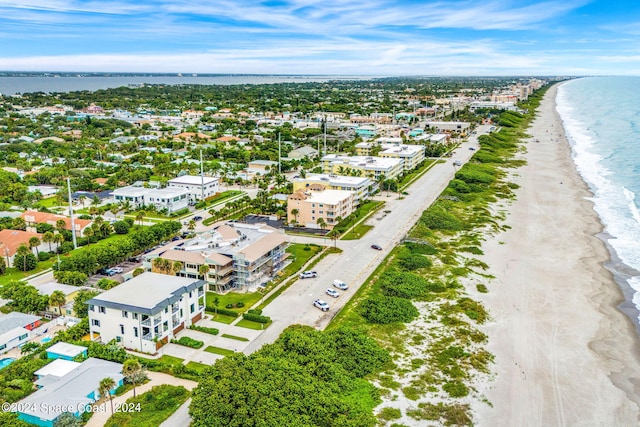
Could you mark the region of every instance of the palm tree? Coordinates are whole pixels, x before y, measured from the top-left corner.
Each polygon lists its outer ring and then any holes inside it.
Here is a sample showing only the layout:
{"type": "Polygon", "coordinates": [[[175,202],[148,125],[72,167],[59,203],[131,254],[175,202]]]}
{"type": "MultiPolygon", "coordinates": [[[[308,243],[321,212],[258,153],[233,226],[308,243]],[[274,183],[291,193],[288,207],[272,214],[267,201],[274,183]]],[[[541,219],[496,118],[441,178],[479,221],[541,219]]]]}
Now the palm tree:
{"type": "Polygon", "coordinates": [[[115,380],[109,377],[107,377],[102,379],[99,383],[99,392],[101,396],[108,396],[110,400],[111,404],[111,408],[112,416],[114,411],[113,407],[112,396],[110,392],[115,386],[116,384],[115,380]]]}
{"type": "Polygon", "coordinates": [[[187,228],[191,231],[193,231],[195,229],[196,225],[196,221],[192,219],[188,222],[188,226],[187,228]]]}
{"type": "Polygon", "coordinates": [[[142,222],[145,216],[146,216],[146,212],[142,210],[141,210],[137,212],[135,219],[137,221],[139,221],[139,225],[142,226],[142,222]]]}
{"type": "Polygon", "coordinates": [[[65,240],[64,235],[60,233],[56,233],[53,237],[53,242],[56,243],[56,248],[57,250],[60,246],[65,240]]]}
{"type": "Polygon", "coordinates": [[[54,240],[54,236],[53,232],[49,231],[48,231],[43,234],[42,241],[49,244],[49,249],[50,253],[52,251],[51,244],[54,240]]]}
{"type": "Polygon", "coordinates": [[[316,221],[316,223],[320,228],[324,230],[325,229],[327,225],[325,219],[321,217],[319,217],[316,221]]]}
{"type": "Polygon", "coordinates": [[[294,215],[295,219],[296,224],[298,222],[297,219],[299,212],[299,210],[297,209],[292,209],[291,212],[292,215],[294,215]]]}
{"type": "Polygon", "coordinates": [[[62,306],[67,303],[66,302],[66,298],[64,293],[60,290],[56,290],[50,295],[49,300],[49,304],[52,306],[57,306],[59,311],[60,316],[61,315],[63,314],[62,310],[62,306]]]}
{"type": "Polygon", "coordinates": [[[179,261],[175,261],[172,265],[171,270],[174,274],[175,275],[176,275],[181,271],[183,267],[183,263],[179,261]]]}
{"type": "Polygon", "coordinates": [[[203,276],[203,280],[206,280],[206,277],[210,269],[209,265],[205,264],[202,264],[199,268],[199,274],[203,276]]]}
{"type": "MultiPolygon", "coordinates": [[[[28,255],[33,253],[30,250],[26,245],[22,244],[18,247],[15,256],[21,258],[22,265],[23,267],[23,271],[27,271],[27,262],[26,260],[28,255]]],[[[15,265],[15,259],[14,261],[14,267],[15,265]]]]}
{"type": "Polygon", "coordinates": [[[128,359],[123,363],[122,373],[129,383],[133,384],[133,392],[134,398],[136,395],[136,386],[140,381],[144,374],[143,369],[141,365],[137,359],[128,359]]]}
{"type": "Polygon", "coordinates": [[[84,209],[85,202],[86,200],[86,196],[82,195],[81,194],[78,198],[78,200],[81,204],[83,209],[84,209]]]}
{"type": "Polygon", "coordinates": [[[61,232],[66,229],[66,224],[65,220],[61,219],[60,219],[56,221],[56,229],[60,232],[61,232]]]}
{"type": "Polygon", "coordinates": [[[83,230],[83,234],[87,239],[87,245],[88,247],[91,242],[91,236],[92,238],[95,234],[93,228],[89,227],[87,227],[83,230]]]}
{"type": "Polygon", "coordinates": [[[41,244],[41,240],[37,237],[36,236],[29,238],[28,244],[30,249],[36,248],[36,257],[40,256],[39,255],[39,252],[37,247],[41,244]]]}
{"type": "Polygon", "coordinates": [[[340,237],[340,233],[337,229],[333,228],[327,235],[327,237],[331,238],[334,242],[334,250],[336,247],[338,238],[340,237]]]}

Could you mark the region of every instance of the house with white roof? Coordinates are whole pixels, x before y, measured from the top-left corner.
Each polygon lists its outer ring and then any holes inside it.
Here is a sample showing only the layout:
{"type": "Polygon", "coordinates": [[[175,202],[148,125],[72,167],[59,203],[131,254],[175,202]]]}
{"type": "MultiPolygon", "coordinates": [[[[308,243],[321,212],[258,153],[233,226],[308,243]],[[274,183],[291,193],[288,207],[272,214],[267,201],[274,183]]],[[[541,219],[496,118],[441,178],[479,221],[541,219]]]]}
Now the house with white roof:
{"type": "Polygon", "coordinates": [[[32,335],[31,331],[40,325],[40,317],[34,315],[17,312],[12,312],[8,314],[0,316],[0,355],[29,341],[32,335]]]}
{"type": "Polygon", "coordinates": [[[135,209],[147,206],[153,206],[159,211],[165,210],[169,214],[188,207],[189,201],[189,190],[185,188],[179,188],[175,187],[158,189],[156,188],[148,188],[136,186],[127,186],[113,190],[113,197],[116,202],[128,203],[135,209]]]}
{"type": "Polygon", "coordinates": [[[331,190],[344,190],[354,192],[354,203],[358,204],[375,192],[378,186],[377,182],[371,180],[370,178],[362,176],[346,176],[331,174],[308,174],[303,178],[301,177],[292,179],[294,193],[299,190],[306,190],[315,185],[322,185],[331,190]]]}
{"type": "Polygon", "coordinates": [[[393,179],[401,175],[404,169],[402,160],[398,158],[386,158],[371,156],[350,156],[335,154],[330,154],[325,156],[321,159],[324,172],[340,175],[351,175],[369,177],[375,180],[382,176],[386,179],[393,179]]]}
{"type": "Polygon", "coordinates": [[[109,393],[114,394],[116,388],[123,384],[122,365],[117,363],[95,358],[90,358],[81,363],[59,359],[52,362],[35,373],[39,379],[35,382],[39,389],[30,395],[16,403],[18,418],[31,424],[44,427],[54,427],[57,420],[64,412],[71,412],[74,416],[78,417],[100,398],[99,389],[99,384],[101,380],[108,377],[114,380],[115,386],[109,393]]]}
{"type": "Polygon", "coordinates": [[[87,301],[88,307],[91,340],[99,338],[104,344],[113,340],[126,348],[147,353],[155,353],[163,344],[168,342],[181,330],[195,323],[203,317],[205,306],[204,292],[205,281],[150,272],[146,272],[87,301]]]}
{"type": "Polygon", "coordinates": [[[189,190],[189,200],[191,204],[194,204],[201,200],[203,200],[214,195],[219,192],[219,183],[217,177],[196,176],[190,175],[183,175],[167,181],[168,188],[181,188],[189,190]]]}

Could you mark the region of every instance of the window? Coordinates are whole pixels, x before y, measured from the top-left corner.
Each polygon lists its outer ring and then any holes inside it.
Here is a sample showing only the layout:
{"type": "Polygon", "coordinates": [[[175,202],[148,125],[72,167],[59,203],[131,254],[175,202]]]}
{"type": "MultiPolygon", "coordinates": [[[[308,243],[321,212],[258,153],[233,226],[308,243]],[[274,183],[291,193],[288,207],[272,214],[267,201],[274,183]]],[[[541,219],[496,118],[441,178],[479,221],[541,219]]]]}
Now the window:
{"type": "Polygon", "coordinates": [[[193,297],[192,296],[192,291],[189,291],[189,298],[193,297]]]}
{"type": "Polygon", "coordinates": [[[106,308],[103,306],[99,306],[98,309],[99,313],[106,313],[106,308]]]}
{"type": "Polygon", "coordinates": [[[95,326],[99,327],[100,325],[100,321],[96,319],[92,319],[92,325],[95,326]]]}
{"type": "Polygon", "coordinates": [[[134,332],[134,336],[136,337],[140,336],[138,334],[138,328],[136,327],[133,328],[134,332]]]}
{"type": "Polygon", "coordinates": [[[66,309],[66,313],[67,315],[71,315],[72,313],[73,312],[69,309],[66,309]]]}
{"type": "Polygon", "coordinates": [[[168,329],[168,321],[164,321],[166,322],[163,322],[163,330],[165,333],[168,329]]]}
{"type": "Polygon", "coordinates": [[[89,310],[91,311],[95,311],[94,307],[95,306],[91,304],[90,306],[89,304],[89,310]]]}
{"type": "Polygon", "coordinates": [[[193,302],[190,306],[190,313],[194,313],[195,310],[193,302]]]}
{"type": "Polygon", "coordinates": [[[165,311],[164,309],[165,313],[167,313],[169,312],[169,306],[165,307],[165,311]]]}
{"type": "Polygon", "coordinates": [[[124,329],[124,325],[122,324],[118,325],[120,326],[120,333],[124,335],[125,333],[124,329]]]}
{"type": "Polygon", "coordinates": [[[128,312],[126,311],[122,311],[122,317],[127,318],[128,318],[128,312]]]}
{"type": "Polygon", "coordinates": [[[310,211],[313,213],[311,214],[315,214],[315,210],[310,211]]]}
{"type": "Polygon", "coordinates": [[[179,316],[181,319],[183,316],[183,311],[184,310],[180,309],[179,316]]]}
{"type": "Polygon", "coordinates": [[[133,319],[137,320],[138,318],[138,313],[133,313],[133,319]]]}
{"type": "Polygon", "coordinates": [[[20,336],[19,339],[20,341],[24,340],[28,338],[28,334],[24,334],[20,336]]]}

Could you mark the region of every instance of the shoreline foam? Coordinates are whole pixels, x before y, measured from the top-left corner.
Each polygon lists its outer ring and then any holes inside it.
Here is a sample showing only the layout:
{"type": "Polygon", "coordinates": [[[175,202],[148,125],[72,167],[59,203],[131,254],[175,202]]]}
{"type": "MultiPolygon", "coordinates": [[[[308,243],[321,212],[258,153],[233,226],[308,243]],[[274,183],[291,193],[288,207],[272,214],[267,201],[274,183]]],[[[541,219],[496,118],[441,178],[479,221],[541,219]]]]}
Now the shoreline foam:
{"type": "Polygon", "coordinates": [[[529,163],[513,172],[513,181],[522,186],[517,192],[518,199],[506,208],[509,212],[506,222],[511,229],[484,242],[484,259],[495,278],[489,285],[489,293],[482,299],[494,320],[484,328],[489,337],[489,349],[496,357],[496,379],[481,390],[494,407],[486,405],[475,408],[477,425],[555,425],[637,425],[640,421],[640,341],[631,321],[616,307],[626,300],[606,265],[612,259],[600,235],[604,229],[590,199],[591,193],[577,171],[555,104],[557,86],[552,86],[544,97],[528,133],[532,135],[524,157],[529,163]]]}

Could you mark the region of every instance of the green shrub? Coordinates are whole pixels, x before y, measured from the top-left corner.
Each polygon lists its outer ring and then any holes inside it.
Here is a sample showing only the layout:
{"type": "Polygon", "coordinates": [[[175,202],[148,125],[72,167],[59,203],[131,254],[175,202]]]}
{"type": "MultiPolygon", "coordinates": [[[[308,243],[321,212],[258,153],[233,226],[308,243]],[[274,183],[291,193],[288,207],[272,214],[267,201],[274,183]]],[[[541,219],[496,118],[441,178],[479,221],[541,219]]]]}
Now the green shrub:
{"type": "Polygon", "coordinates": [[[460,381],[456,380],[445,383],[443,386],[443,390],[449,394],[450,396],[455,398],[467,396],[469,392],[468,388],[460,381]]]}
{"type": "Polygon", "coordinates": [[[260,315],[262,314],[262,309],[250,309],[249,308],[248,313],[260,315]]]}
{"type": "Polygon", "coordinates": [[[263,316],[258,314],[248,312],[243,314],[243,317],[245,320],[252,321],[259,323],[267,324],[267,323],[271,322],[271,318],[267,316],[263,316]]]}
{"type": "Polygon", "coordinates": [[[402,272],[394,270],[390,270],[380,275],[379,284],[385,295],[409,299],[423,296],[427,293],[428,283],[424,278],[416,274],[406,272],[402,272]]]}
{"type": "Polygon", "coordinates": [[[214,335],[217,335],[220,331],[216,328],[212,328],[199,326],[195,325],[193,325],[189,326],[189,330],[190,329],[214,335]]]}
{"type": "Polygon", "coordinates": [[[488,293],[488,291],[487,287],[483,284],[477,284],[476,287],[478,291],[478,292],[483,293],[488,293]]]}
{"type": "Polygon", "coordinates": [[[46,261],[50,259],[52,255],[48,252],[45,252],[43,251],[38,253],[38,261],[46,261]]]}
{"type": "Polygon", "coordinates": [[[238,317],[239,315],[236,311],[213,307],[214,306],[206,306],[206,311],[210,312],[214,312],[218,314],[234,317],[238,317]]]}
{"type": "Polygon", "coordinates": [[[197,340],[191,338],[186,336],[184,336],[179,339],[172,339],[171,342],[179,344],[185,346],[197,349],[203,347],[204,343],[204,342],[197,340]]]}
{"type": "Polygon", "coordinates": [[[408,299],[392,296],[383,296],[379,297],[370,297],[362,303],[360,314],[368,321],[372,323],[383,324],[387,324],[397,322],[409,322],[418,317],[419,313],[416,307],[408,299]]]}

